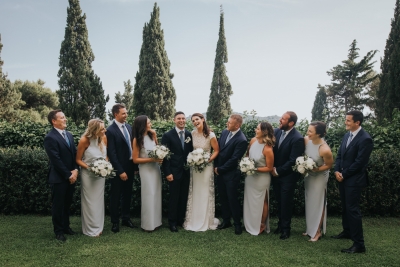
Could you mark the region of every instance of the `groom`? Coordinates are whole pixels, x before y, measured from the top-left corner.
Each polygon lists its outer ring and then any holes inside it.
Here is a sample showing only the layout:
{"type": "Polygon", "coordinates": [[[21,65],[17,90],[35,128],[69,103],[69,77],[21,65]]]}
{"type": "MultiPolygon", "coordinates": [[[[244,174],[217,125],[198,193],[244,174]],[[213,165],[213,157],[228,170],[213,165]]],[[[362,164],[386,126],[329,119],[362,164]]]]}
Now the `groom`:
{"type": "Polygon", "coordinates": [[[281,116],[279,128],[275,129],[274,133],[277,143],[274,147],[274,169],[271,173],[273,177],[272,179],[273,189],[278,206],[278,228],[273,232],[276,234],[281,234],[279,239],[284,240],[290,237],[291,223],[292,213],[294,201],[294,193],[297,182],[301,173],[297,173],[292,170],[292,166],[294,166],[297,158],[303,154],[305,149],[304,138],[294,127],[297,121],[297,114],[291,111],[288,111],[281,116]]]}
{"type": "Polygon", "coordinates": [[[174,118],[175,127],[163,135],[161,144],[170,149],[171,155],[170,159],[164,159],[162,165],[163,173],[169,183],[169,193],[168,220],[171,233],[172,232],[178,232],[177,225],[182,226],[185,217],[189,186],[190,178],[190,169],[184,169],[184,165],[186,164],[188,154],[193,150],[192,137],[191,133],[185,129],[186,118],[184,113],[180,111],[175,113],[174,118]]]}
{"type": "Polygon", "coordinates": [[[238,164],[246,151],[248,143],[247,144],[247,139],[241,130],[240,130],[243,120],[241,116],[237,114],[232,114],[228,120],[227,125],[227,129],[222,132],[218,142],[220,149],[219,154],[216,160],[214,172],[217,176],[217,181],[221,203],[222,214],[223,222],[218,227],[218,229],[224,229],[232,226],[230,220],[233,217],[235,229],[235,234],[240,235],[242,232],[240,217],[241,210],[238,198],[238,189],[240,182],[241,174],[238,168],[238,164]]]}

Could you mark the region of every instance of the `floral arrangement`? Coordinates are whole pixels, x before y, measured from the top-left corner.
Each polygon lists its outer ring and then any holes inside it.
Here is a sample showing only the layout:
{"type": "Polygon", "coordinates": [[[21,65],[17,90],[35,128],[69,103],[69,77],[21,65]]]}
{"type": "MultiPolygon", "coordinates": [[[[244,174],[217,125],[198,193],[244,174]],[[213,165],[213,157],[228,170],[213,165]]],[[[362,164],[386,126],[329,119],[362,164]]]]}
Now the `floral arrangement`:
{"type": "Polygon", "coordinates": [[[243,157],[239,163],[239,168],[242,173],[248,175],[252,175],[256,173],[256,169],[254,160],[248,157],[243,157]]]}
{"type": "Polygon", "coordinates": [[[204,169],[205,167],[209,165],[209,163],[208,162],[211,156],[210,153],[205,151],[201,148],[197,148],[188,154],[187,160],[187,164],[186,166],[187,168],[191,167],[197,172],[201,173],[204,169]]]}
{"type": "Polygon", "coordinates": [[[295,171],[300,173],[306,177],[308,176],[308,171],[312,171],[313,169],[318,167],[314,160],[306,155],[302,156],[301,156],[296,159],[296,164],[293,166],[292,167],[293,171],[295,171]]]}
{"type": "Polygon", "coordinates": [[[156,145],[153,149],[148,151],[149,152],[148,155],[150,158],[161,159],[169,159],[172,154],[168,148],[166,146],[162,145],[156,145]]]}
{"type": "Polygon", "coordinates": [[[87,170],[95,174],[97,177],[102,178],[113,178],[116,174],[114,169],[113,168],[112,164],[105,159],[103,158],[98,158],[94,160],[89,164],[89,168],[87,170]]]}

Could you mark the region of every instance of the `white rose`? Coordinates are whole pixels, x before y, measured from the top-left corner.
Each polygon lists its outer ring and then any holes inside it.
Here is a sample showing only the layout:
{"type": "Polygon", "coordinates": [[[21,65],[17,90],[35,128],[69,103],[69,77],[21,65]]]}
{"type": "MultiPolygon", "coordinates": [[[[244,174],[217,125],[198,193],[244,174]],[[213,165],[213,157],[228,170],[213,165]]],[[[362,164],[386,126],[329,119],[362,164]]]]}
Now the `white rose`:
{"type": "Polygon", "coordinates": [[[303,164],[304,162],[304,157],[299,157],[296,159],[296,163],[299,164],[303,164]]]}
{"type": "Polygon", "coordinates": [[[100,172],[101,176],[103,177],[107,176],[107,171],[104,169],[103,168],[100,172]]]}
{"type": "Polygon", "coordinates": [[[304,166],[300,165],[297,167],[298,172],[302,174],[304,174],[305,170],[304,166]]]}
{"type": "Polygon", "coordinates": [[[246,172],[248,170],[244,167],[240,167],[241,172],[246,172]]]}
{"type": "Polygon", "coordinates": [[[201,154],[205,151],[201,148],[197,148],[195,151],[200,154],[201,154]]]}

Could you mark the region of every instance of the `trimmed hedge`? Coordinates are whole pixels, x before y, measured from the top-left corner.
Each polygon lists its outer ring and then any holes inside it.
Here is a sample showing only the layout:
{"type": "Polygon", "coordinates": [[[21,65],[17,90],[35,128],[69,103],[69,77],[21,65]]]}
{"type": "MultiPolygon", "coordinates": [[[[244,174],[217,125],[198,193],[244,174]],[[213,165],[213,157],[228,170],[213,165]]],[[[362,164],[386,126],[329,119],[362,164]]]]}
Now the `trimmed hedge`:
{"type": "MultiPolygon", "coordinates": [[[[51,211],[51,196],[50,189],[47,183],[48,158],[43,148],[28,148],[6,149],[2,148],[0,152],[0,214],[39,214],[48,215],[51,211]]],[[[399,198],[400,192],[400,150],[396,149],[389,150],[375,150],[372,154],[368,168],[370,180],[370,186],[363,191],[361,202],[362,210],[364,215],[379,216],[398,216],[400,212],[400,202],[399,198]]],[[[328,184],[328,215],[340,214],[341,206],[338,186],[332,170],[328,184]]],[[[301,179],[295,192],[295,202],[294,215],[304,215],[304,187],[301,179]]],[[[139,177],[135,177],[133,188],[133,195],[131,213],[137,217],[140,213],[140,182],[139,177]]],[[[70,213],[80,215],[80,179],[78,179],[76,190],[70,213]]],[[[163,211],[166,215],[168,200],[168,183],[163,179],[163,211]]],[[[271,207],[271,214],[276,213],[273,192],[273,187],[270,191],[271,207]]],[[[108,212],[109,194],[109,182],[106,182],[105,199],[107,213],[108,212]]],[[[219,215],[220,209],[218,197],[218,190],[216,190],[216,211],[219,215]]],[[[243,201],[243,182],[240,189],[240,200],[243,201]]]]}

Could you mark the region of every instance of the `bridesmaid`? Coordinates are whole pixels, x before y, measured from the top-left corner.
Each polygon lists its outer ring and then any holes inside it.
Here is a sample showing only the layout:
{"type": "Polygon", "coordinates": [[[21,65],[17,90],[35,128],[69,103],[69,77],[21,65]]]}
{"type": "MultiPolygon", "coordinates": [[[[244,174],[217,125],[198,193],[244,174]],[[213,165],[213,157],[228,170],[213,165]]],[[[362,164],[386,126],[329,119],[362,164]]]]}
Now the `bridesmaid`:
{"type": "Polygon", "coordinates": [[[76,160],[77,164],[82,167],[81,174],[81,211],[82,231],[85,235],[97,237],[103,233],[105,211],[104,202],[104,195],[105,179],[97,177],[87,169],[92,161],[98,158],[107,158],[107,140],[105,135],[106,129],[102,120],[98,119],[93,119],[88,122],[88,127],[82,136],[79,142],[77,151],[76,160]]]}
{"type": "Polygon", "coordinates": [[[243,219],[246,230],[248,232],[252,235],[258,235],[265,231],[269,234],[269,191],[271,179],[270,173],[273,169],[274,161],[273,147],[275,143],[274,131],[271,125],[267,122],[261,122],[255,130],[255,136],[250,142],[248,153],[249,157],[254,160],[256,168],[256,175],[248,175],[245,180],[244,199],[243,209],[244,211],[243,219]]]}
{"type": "Polygon", "coordinates": [[[135,118],[133,125],[133,135],[132,148],[133,152],[132,154],[133,162],[139,165],[139,172],[141,184],[141,227],[143,231],[150,232],[162,225],[162,198],[161,196],[162,184],[160,168],[161,160],[148,157],[148,152],[154,148],[158,143],[156,133],[151,127],[151,122],[146,115],[142,115],[135,118]]]}
{"type": "Polygon", "coordinates": [[[326,134],[326,125],[324,122],[316,121],[315,122],[311,122],[308,128],[307,135],[304,139],[305,143],[305,154],[310,157],[316,162],[318,167],[313,170],[308,176],[304,178],[305,192],[306,232],[302,235],[312,237],[308,240],[313,242],[317,241],[322,237],[321,228],[323,228],[324,235],[326,231],[326,196],[327,184],[329,176],[329,171],[333,164],[333,158],[331,150],[323,138],[326,134]]]}

